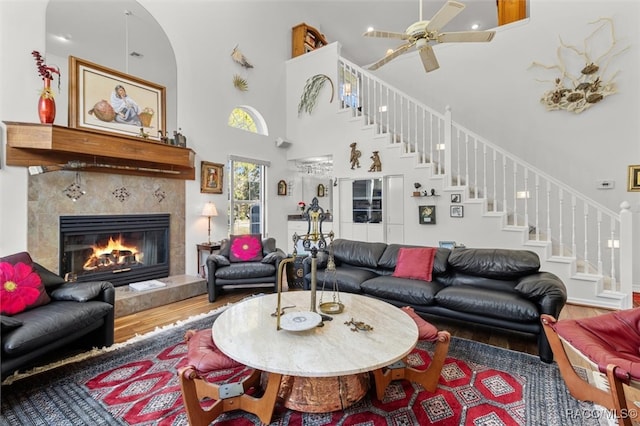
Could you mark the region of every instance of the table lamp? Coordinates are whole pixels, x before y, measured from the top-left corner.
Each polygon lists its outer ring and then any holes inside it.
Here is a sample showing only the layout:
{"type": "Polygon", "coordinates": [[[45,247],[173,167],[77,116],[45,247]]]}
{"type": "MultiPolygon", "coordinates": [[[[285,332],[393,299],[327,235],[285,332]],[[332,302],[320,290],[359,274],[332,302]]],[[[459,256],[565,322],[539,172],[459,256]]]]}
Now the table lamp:
{"type": "Polygon", "coordinates": [[[208,219],[208,237],[207,244],[210,245],[212,244],[210,236],[211,230],[211,217],[215,216],[219,216],[215,205],[213,202],[207,202],[207,204],[206,202],[202,211],[202,215],[207,217],[208,219]]]}

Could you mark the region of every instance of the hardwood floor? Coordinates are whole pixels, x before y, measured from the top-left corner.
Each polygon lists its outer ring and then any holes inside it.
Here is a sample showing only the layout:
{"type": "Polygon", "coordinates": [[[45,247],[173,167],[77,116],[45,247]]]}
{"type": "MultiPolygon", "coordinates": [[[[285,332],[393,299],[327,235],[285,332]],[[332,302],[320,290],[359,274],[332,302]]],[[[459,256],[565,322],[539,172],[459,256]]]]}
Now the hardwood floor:
{"type": "MultiPolygon", "coordinates": [[[[264,292],[264,288],[229,290],[221,296],[213,303],[209,303],[206,294],[163,306],[121,317],[115,320],[115,342],[123,342],[136,335],[153,331],[156,327],[171,324],[197,314],[206,313],[225,304],[237,302],[250,295],[264,292]]],[[[537,344],[535,339],[530,336],[498,331],[492,329],[460,322],[439,319],[434,317],[428,319],[439,329],[449,331],[452,335],[505,348],[537,355],[537,344]]],[[[567,304],[561,312],[560,319],[569,318],[581,318],[595,316],[607,312],[607,309],[567,304]]]]}

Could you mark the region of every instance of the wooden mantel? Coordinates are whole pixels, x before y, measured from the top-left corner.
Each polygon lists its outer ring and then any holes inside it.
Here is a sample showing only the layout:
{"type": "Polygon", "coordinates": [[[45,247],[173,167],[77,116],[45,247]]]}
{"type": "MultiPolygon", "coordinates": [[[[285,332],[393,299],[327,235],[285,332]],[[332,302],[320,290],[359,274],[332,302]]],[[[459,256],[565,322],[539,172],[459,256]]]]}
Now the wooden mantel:
{"type": "Polygon", "coordinates": [[[45,171],[62,170],[71,170],[138,175],[189,180],[195,180],[195,154],[191,149],[128,136],[95,132],[49,124],[5,122],[7,133],[6,164],[13,166],[41,166],[45,171]]]}

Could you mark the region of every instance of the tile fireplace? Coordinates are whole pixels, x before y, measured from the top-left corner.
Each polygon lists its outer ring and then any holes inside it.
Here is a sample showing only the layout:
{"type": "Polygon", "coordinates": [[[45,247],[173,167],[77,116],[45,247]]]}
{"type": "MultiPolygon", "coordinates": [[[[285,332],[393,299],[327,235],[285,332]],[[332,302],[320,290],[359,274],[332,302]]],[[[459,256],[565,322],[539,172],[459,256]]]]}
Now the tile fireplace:
{"type": "Polygon", "coordinates": [[[126,215],[94,215],[60,216],[60,246],[59,267],[60,275],[69,279],[78,281],[103,280],[112,282],[114,286],[120,286],[135,282],[167,277],[169,273],[170,214],[130,214],[126,215]]]}

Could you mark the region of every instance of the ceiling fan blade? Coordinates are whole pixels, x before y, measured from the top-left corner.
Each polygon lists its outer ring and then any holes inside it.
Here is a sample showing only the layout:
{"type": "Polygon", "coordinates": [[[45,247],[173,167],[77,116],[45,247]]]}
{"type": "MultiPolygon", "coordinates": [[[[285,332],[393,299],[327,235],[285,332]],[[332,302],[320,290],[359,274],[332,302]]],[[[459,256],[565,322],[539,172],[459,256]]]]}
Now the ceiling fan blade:
{"type": "Polygon", "coordinates": [[[427,31],[439,31],[443,27],[451,20],[459,14],[465,8],[464,4],[454,1],[448,1],[431,19],[428,23],[426,27],[427,31]]]}
{"type": "Polygon", "coordinates": [[[465,31],[461,32],[442,33],[437,36],[437,41],[441,43],[450,42],[488,42],[492,40],[495,35],[495,31],[465,31]]]}
{"type": "Polygon", "coordinates": [[[411,43],[407,43],[396,48],[392,53],[388,54],[384,57],[368,67],[369,70],[375,70],[399,56],[407,51],[416,44],[412,41],[411,43]]]}
{"type": "Polygon", "coordinates": [[[430,45],[426,45],[420,49],[419,52],[425,71],[429,72],[439,68],[439,64],[432,48],[430,45]]]}
{"type": "Polygon", "coordinates": [[[410,38],[410,36],[405,33],[402,33],[386,31],[371,30],[364,33],[363,36],[370,37],[392,38],[405,40],[410,38]]]}

